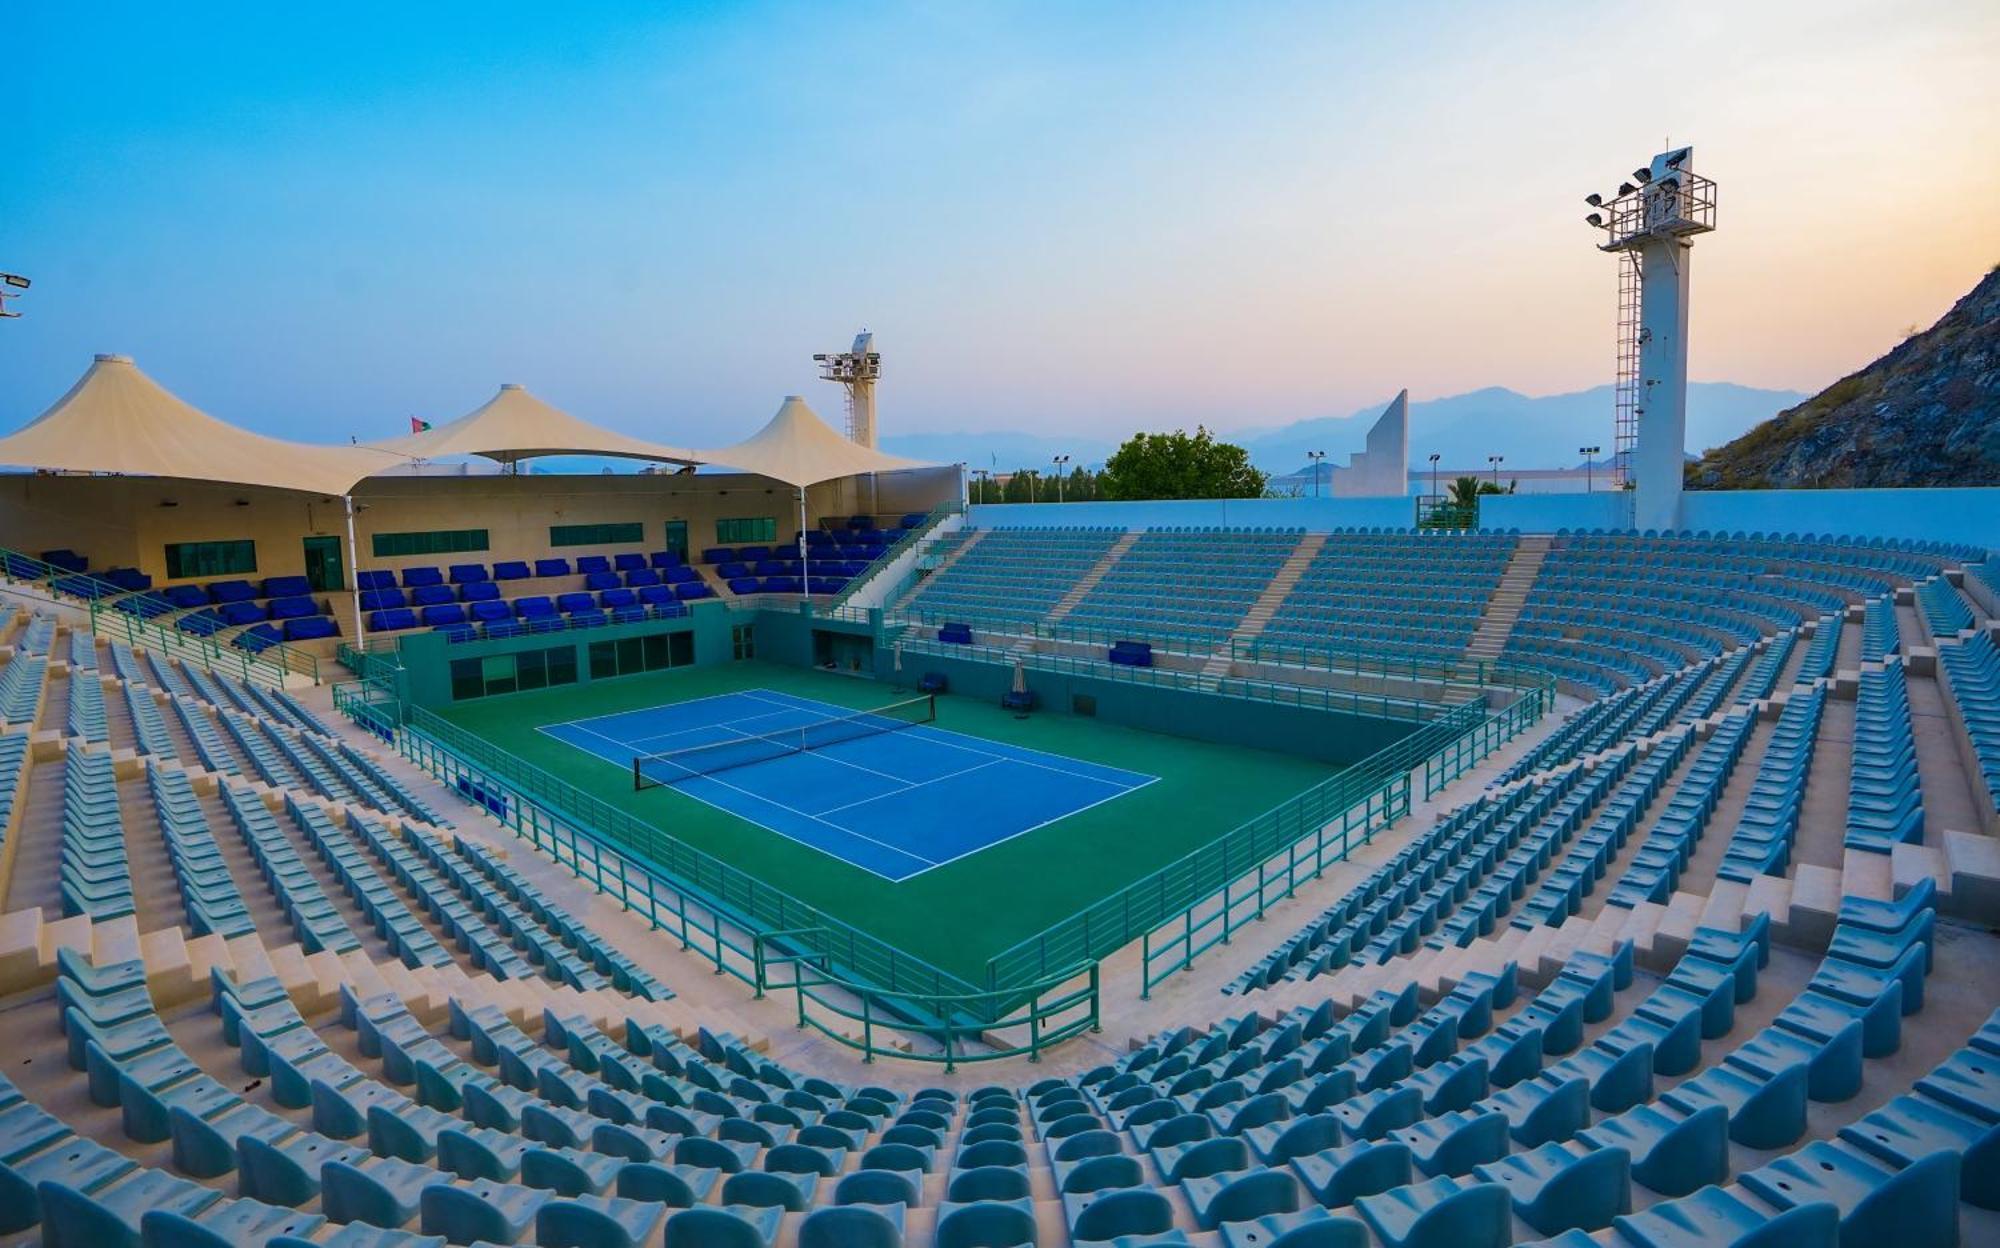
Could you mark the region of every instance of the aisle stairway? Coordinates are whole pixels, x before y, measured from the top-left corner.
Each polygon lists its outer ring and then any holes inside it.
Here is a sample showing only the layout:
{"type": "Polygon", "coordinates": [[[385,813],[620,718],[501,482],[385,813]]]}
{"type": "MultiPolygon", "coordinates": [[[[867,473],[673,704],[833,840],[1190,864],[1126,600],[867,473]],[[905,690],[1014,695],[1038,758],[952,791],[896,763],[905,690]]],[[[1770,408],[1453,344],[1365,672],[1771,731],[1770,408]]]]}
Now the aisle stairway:
{"type": "Polygon", "coordinates": [[[1097,585],[1118,561],[1140,538],[1143,530],[1131,529],[1126,531],[1070,589],[1057,603],[1046,618],[1052,624],[1058,623],[1072,611],[1097,585]]]}
{"type": "Polygon", "coordinates": [[[927,576],[913,578],[892,607],[893,611],[907,609],[912,600],[931,579],[943,573],[980,543],[989,530],[967,528],[964,540],[958,543],[927,576]]]}
{"type": "Polygon", "coordinates": [[[1523,536],[1518,543],[1483,615],[1480,626],[1466,650],[1466,658],[1476,661],[1497,659],[1502,652],[1520,614],[1528,593],[1550,548],[1551,540],[1546,536],[1523,536]]]}

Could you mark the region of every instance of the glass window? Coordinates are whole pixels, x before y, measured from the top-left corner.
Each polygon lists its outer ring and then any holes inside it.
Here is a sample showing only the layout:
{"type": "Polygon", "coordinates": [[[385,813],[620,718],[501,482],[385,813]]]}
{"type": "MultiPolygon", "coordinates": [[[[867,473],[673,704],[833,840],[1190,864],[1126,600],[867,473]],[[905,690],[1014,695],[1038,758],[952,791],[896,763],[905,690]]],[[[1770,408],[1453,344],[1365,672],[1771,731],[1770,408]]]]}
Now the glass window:
{"type": "Polygon", "coordinates": [[[604,641],[596,641],[589,644],[590,677],[594,680],[615,677],[618,673],[618,661],[615,643],[604,641]]]}
{"type": "Polygon", "coordinates": [[[172,543],[164,546],[166,575],[169,579],[249,574],[257,571],[254,540],[242,540],[172,543]]]}
{"type": "Polygon", "coordinates": [[[694,638],[692,631],[682,631],[667,634],[669,645],[669,666],[687,666],[693,663],[694,638]]]}
{"type": "Polygon", "coordinates": [[[511,654],[485,656],[482,661],[482,673],[485,683],[485,691],[488,696],[513,692],[517,689],[517,669],[515,656],[511,654]]]}
{"type": "Polygon", "coordinates": [[[481,661],[477,659],[460,659],[451,661],[452,695],[454,700],[464,700],[483,696],[484,690],[481,661]]]}
{"type": "Polygon", "coordinates": [[[489,550],[489,531],[484,529],[378,533],[371,537],[373,555],[382,558],[473,552],[489,550]]]}
{"type": "Polygon", "coordinates": [[[529,651],[517,655],[518,688],[523,691],[540,689],[546,686],[547,682],[545,651],[529,651]]]}
{"type": "Polygon", "coordinates": [[[755,658],[754,637],[754,626],[746,624],[733,625],[731,630],[733,658],[739,661],[755,658]]]}
{"type": "Polygon", "coordinates": [[[639,522],[550,526],[550,543],[552,547],[587,545],[639,544],[644,542],[644,525],[639,522]]]}
{"type": "Polygon", "coordinates": [[[777,523],[774,517],[718,519],[716,523],[717,541],[719,545],[770,543],[777,539],[777,523]]]}
{"type": "Polygon", "coordinates": [[[576,652],[573,646],[566,646],[546,651],[548,684],[552,686],[574,684],[577,679],[577,667],[576,652]]]}

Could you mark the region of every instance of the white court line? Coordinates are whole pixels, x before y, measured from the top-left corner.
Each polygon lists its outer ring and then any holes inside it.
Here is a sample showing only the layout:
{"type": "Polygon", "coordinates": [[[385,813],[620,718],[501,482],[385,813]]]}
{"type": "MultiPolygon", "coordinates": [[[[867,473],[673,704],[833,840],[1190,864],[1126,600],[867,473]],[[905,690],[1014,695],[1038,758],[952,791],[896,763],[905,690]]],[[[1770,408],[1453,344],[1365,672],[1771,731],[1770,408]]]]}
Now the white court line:
{"type": "MultiPolygon", "coordinates": [[[[981,741],[985,739],[929,725],[915,725],[911,728],[920,738],[952,749],[992,758],[999,758],[1078,779],[1105,785],[1115,785],[1122,782],[1100,775],[1093,775],[1037,761],[1038,758],[1058,758],[1063,757],[1028,747],[1020,747],[1001,742],[986,742],[1004,752],[959,743],[963,741],[981,741]]],[[[1128,791],[1155,781],[1158,777],[1102,765],[1123,775],[1142,777],[1143,783],[1124,789],[1128,791]]],[[[769,691],[760,690],[746,695],[777,705],[791,705],[760,695],[769,691]]],[[[792,709],[808,709],[801,706],[792,706],[792,709]]],[[[821,707],[832,705],[820,703],[821,707]]]]}
{"type": "MultiPolygon", "coordinates": [[[[891,876],[834,851],[766,825],[738,810],[672,785],[683,794],[724,813],[739,817],[779,836],[885,880],[901,883],[1039,830],[1157,782],[1159,777],[1107,766],[1106,770],[1140,779],[1128,785],[1107,776],[1079,772],[1037,760],[1063,756],[1000,742],[990,742],[997,750],[966,743],[985,739],[927,725],[912,725],[919,739],[987,760],[980,764],[916,782],[817,751],[812,752],[833,762],[895,782],[903,787],[813,814],[717,778],[713,773],[696,776],[747,798],[881,848],[893,855],[926,865],[911,875],[891,876]],[[1000,838],[987,840],[945,860],[935,860],[822,817],[936,784],[1006,761],[1116,790],[1107,795],[1000,838]]],[[[792,712],[848,709],[802,697],[761,689],[718,694],[665,705],[675,707],[739,697],[792,712]]],[[[575,728],[622,750],[643,753],[629,742],[587,727],[591,723],[665,708],[641,708],[538,728],[558,741],[551,728],[575,728]]],[[[747,738],[762,735],[733,726],[777,715],[778,711],[643,737],[640,741],[716,728],[747,738]]],[[[618,762],[594,751],[587,751],[616,766],[618,762]]]]}
{"type": "Polygon", "coordinates": [[[1157,782],[1160,777],[1149,777],[1141,784],[1105,796],[1095,801],[1073,809],[1001,838],[986,841],[948,859],[937,861],[905,879],[914,879],[931,871],[954,863],[1031,833],[1119,798],[1157,782]]]}
{"type": "Polygon", "coordinates": [[[828,809],[819,813],[824,816],[891,797],[974,772],[997,764],[997,759],[968,768],[921,781],[905,781],[902,789],[875,795],[828,809]]]}
{"type": "MultiPolygon", "coordinates": [[[[877,845],[893,854],[922,863],[936,865],[928,858],[801,810],[761,794],[744,789],[709,774],[694,778],[708,781],[749,798],[824,826],[841,834],[877,845]]],[[[759,827],[846,864],[892,882],[899,882],[914,876],[888,876],[863,864],[775,828],[759,823],[759,827]]],[[[708,800],[699,794],[671,785],[685,795],[719,810],[756,823],[741,812],[708,800]]]]}

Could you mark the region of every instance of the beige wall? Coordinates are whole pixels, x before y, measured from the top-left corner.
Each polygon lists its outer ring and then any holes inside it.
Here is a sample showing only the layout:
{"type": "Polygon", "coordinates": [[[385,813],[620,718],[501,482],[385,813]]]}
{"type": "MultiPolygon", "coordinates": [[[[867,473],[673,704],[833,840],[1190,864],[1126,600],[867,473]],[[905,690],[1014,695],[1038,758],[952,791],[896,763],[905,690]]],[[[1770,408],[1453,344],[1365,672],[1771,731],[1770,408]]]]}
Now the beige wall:
{"type": "MultiPolygon", "coordinates": [[[[592,553],[593,547],[550,548],[550,525],[642,522],[646,540],[623,550],[661,550],[666,520],[687,520],[691,553],[716,544],[715,521],[724,518],[775,516],[781,542],[797,540],[797,497],[793,488],[748,474],[374,477],[357,489],[357,529],[361,568],[388,568],[592,553]],[[374,559],[372,533],[477,528],[489,530],[489,550],[475,554],[374,559]]],[[[303,573],[303,536],[346,536],[343,501],[284,491],[148,478],[0,474],[0,547],[33,554],[64,546],[88,556],[93,569],[135,565],[165,585],[164,546],[175,542],[251,539],[257,543],[257,576],[303,573]]],[[[848,479],[811,488],[808,497],[809,522],[863,512],[891,515],[927,509],[957,496],[956,469],[940,468],[848,479]]]]}

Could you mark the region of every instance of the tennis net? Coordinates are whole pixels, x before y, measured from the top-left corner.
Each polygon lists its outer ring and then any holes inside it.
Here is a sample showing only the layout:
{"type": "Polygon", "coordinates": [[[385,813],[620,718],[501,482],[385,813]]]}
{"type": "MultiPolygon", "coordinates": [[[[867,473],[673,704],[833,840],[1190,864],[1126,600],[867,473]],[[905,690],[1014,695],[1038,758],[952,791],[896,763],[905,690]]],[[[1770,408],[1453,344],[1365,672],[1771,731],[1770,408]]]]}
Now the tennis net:
{"type": "Polygon", "coordinates": [[[845,742],[934,722],[936,697],[927,694],[862,712],[822,718],[783,729],[633,757],[634,789],[671,785],[689,779],[819,749],[845,742]]]}

